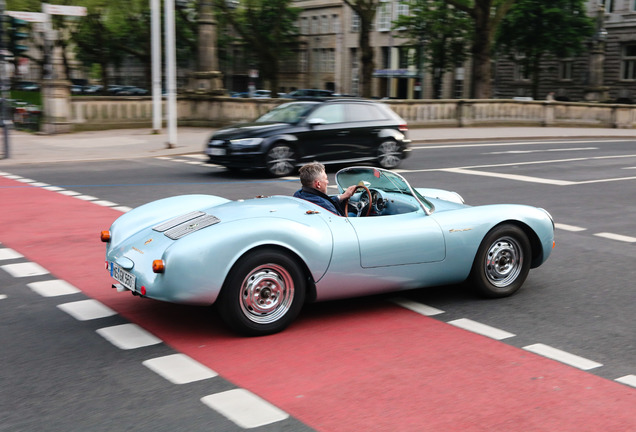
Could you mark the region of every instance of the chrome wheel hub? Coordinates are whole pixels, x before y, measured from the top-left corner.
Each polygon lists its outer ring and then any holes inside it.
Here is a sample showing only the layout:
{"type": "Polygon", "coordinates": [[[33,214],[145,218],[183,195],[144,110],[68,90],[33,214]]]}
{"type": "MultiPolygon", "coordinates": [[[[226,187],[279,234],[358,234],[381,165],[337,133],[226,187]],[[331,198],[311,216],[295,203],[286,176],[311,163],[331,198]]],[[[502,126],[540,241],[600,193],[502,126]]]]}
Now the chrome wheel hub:
{"type": "Polygon", "coordinates": [[[379,147],[379,161],[381,166],[385,168],[392,168],[398,165],[401,160],[401,156],[400,149],[397,143],[390,141],[382,143],[379,147]]]}
{"type": "Polygon", "coordinates": [[[484,265],[485,267],[485,275],[492,284],[498,287],[505,287],[513,283],[521,273],[523,258],[520,245],[514,238],[506,237],[497,240],[492,244],[487,253],[484,265]]]}
{"type": "Polygon", "coordinates": [[[291,172],[294,168],[294,153],[291,148],[284,146],[279,146],[272,148],[268,154],[268,158],[267,162],[268,168],[274,175],[282,175],[291,172]]]}
{"type": "Polygon", "coordinates": [[[292,277],[286,269],[275,264],[267,264],[258,267],[251,272],[244,280],[240,294],[240,304],[243,314],[250,320],[256,323],[263,324],[274,322],[284,316],[290,308],[294,297],[294,286],[292,277]]]}

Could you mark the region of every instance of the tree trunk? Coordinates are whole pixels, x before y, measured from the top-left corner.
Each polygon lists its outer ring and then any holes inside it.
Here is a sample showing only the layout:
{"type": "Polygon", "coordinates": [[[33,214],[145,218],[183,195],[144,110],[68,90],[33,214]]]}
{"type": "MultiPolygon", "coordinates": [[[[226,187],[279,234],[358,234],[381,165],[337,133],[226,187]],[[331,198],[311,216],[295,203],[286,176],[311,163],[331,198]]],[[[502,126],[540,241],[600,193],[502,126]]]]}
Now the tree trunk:
{"type": "Polygon", "coordinates": [[[473,64],[472,73],[472,86],[471,97],[477,99],[487,99],[491,97],[492,90],[491,77],[491,24],[490,15],[491,3],[488,1],[477,3],[474,9],[475,17],[475,34],[472,49],[473,64]]]}
{"type": "Polygon", "coordinates": [[[359,42],[360,46],[361,56],[360,62],[362,67],[361,82],[361,96],[365,98],[372,98],[372,78],[374,67],[374,53],[372,48],[370,45],[370,30],[371,22],[361,18],[359,42]]]}

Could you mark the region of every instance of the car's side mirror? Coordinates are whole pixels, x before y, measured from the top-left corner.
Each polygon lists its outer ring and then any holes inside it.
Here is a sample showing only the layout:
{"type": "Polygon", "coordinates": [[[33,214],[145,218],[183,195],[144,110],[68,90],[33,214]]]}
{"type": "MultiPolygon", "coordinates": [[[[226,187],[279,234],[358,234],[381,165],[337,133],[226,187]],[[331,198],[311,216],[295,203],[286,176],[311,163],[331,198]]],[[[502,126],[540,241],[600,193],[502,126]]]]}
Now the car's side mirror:
{"type": "Polygon", "coordinates": [[[312,118],[307,121],[307,122],[310,127],[313,127],[319,125],[325,124],[325,120],[320,118],[312,118]]]}

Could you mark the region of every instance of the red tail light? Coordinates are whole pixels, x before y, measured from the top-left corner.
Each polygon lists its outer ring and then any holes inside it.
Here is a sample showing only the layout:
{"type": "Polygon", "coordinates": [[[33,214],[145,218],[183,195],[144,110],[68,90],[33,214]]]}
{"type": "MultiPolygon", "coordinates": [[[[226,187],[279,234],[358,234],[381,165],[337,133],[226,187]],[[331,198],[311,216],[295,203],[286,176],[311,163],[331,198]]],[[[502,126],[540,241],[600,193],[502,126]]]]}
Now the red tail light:
{"type": "Polygon", "coordinates": [[[402,124],[398,126],[398,128],[401,132],[405,132],[408,131],[408,125],[406,124],[402,124]]]}
{"type": "Polygon", "coordinates": [[[111,238],[111,234],[109,230],[108,232],[107,230],[105,231],[101,231],[100,237],[102,242],[110,242],[111,238]]]}

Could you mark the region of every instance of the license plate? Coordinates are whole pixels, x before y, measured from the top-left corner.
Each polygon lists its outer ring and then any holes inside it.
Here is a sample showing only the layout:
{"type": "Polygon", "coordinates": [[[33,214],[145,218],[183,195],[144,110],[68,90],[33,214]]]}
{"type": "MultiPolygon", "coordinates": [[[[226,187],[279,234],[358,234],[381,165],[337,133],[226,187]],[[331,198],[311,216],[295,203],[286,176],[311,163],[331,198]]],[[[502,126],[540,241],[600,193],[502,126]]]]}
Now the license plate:
{"type": "Polygon", "coordinates": [[[222,148],[208,148],[207,151],[208,155],[215,156],[222,156],[226,155],[226,149],[222,148]]]}
{"type": "Polygon", "coordinates": [[[116,263],[111,263],[111,276],[129,290],[134,291],[135,289],[135,284],[136,278],[134,275],[123,269],[116,263]]]}

